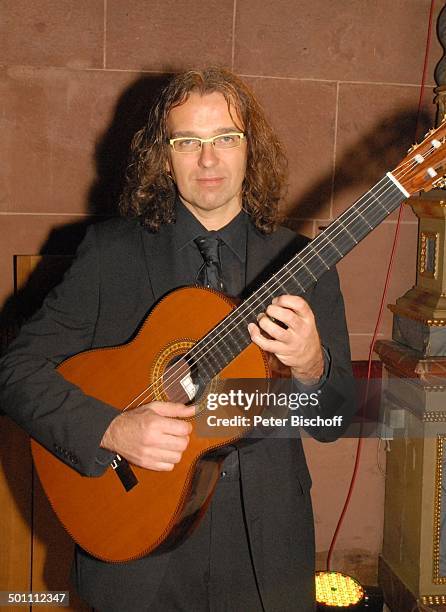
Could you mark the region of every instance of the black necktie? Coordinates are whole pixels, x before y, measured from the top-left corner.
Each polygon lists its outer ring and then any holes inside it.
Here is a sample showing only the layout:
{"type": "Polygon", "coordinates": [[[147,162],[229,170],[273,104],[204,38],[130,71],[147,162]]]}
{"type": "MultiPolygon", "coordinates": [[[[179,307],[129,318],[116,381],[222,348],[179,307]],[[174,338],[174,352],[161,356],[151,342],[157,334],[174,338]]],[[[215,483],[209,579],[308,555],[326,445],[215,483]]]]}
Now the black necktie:
{"type": "Polygon", "coordinates": [[[220,291],[224,291],[224,286],[222,278],[220,255],[219,253],[221,240],[219,238],[210,236],[201,236],[194,240],[203,258],[204,262],[199,271],[197,277],[197,283],[207,287],[211,287],[220,291]]]}

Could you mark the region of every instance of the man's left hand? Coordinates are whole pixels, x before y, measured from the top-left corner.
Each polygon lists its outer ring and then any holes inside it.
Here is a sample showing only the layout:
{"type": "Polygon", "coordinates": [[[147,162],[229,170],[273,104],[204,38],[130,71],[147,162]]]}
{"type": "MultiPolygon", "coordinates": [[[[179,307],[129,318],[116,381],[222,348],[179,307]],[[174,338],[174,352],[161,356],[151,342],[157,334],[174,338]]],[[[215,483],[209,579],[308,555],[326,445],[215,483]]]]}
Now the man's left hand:
{"type": "Polygon", "coordinates": [[[248,328],[252,341],[265,351],[273,353],[284,364],[290,367],[293,376],[306,384],[312,384],[318,381],[323,374],[324,366],[324,357],[313,313],[309,305],[303,298],[290,295],[282,295],[272,300],[272,304],[267,307],[266,312],[259,316],[258,324],[250,323],[248,328]],[[286,329],[274,322],[271,318],[286,325],[286,329]],[[266,332],[266,337],[262,332],[266,332]]]}

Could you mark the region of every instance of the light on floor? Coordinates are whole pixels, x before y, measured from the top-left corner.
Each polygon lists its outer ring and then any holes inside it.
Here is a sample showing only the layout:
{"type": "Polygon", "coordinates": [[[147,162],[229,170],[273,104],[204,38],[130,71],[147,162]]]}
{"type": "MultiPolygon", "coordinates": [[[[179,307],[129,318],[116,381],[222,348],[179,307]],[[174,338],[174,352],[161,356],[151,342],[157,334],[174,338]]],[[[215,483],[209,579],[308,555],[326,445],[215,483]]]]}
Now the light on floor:
{"type": "Polygon", "coordinates": [[[358,581],[351,577],[340,572],[332,571],[321,571],[316,573],[316,600],[319,605],[319,609],[324,610],[334,609],[343,610],[348,609],[353,610],[364,600],[364,590],[358,581]]]}

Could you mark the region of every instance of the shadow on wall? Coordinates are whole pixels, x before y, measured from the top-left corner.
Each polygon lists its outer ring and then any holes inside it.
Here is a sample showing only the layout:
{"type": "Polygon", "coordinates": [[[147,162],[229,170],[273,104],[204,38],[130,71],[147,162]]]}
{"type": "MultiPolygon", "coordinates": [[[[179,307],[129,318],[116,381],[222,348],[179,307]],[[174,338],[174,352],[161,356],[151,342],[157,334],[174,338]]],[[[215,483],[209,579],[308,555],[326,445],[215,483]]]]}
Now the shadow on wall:
{"type": "MultiPolygon", "coordinates": [[[[96,144],[94,155],[94,163],[96,170],[96,179],[90,187],[86,210],[89,214],[105,218],[118,215],[117,206],[124,184],[131,143],[134,133],[146,124],[150,109],[159,93],[169,79],[169,74],[140,77],[123,92],[117,102],[112,120],[108,128],[96,144]]],[[[47,292],[60,281],[65,270],[62,263],[51,278],[41,285],[40,281],[42,274],[47,277],[44,263],[36,267],[35,278],[30,279],[29,285],[7,299],[0,310],[0,328],[3,332],[0,342],[0,348],[11,339],[17,326],[17,321],[21,322],[33,314],[40,306],[47,292]]],[[[72,256],[76,251],[85,234],[88,225],[98,220],[91,218],[54,228],[40,248],[39,254],[62,256],[72,256]]],[[[70,259],[66,259],[66,268],[70,263],[70,259]]]]}
{"type": "MultiPolygon", "coordinates": [[[[142,76],[123,92],[116,104],[114,115],[110,125],[96,145],[94,156],[96,179],[90,188],[86,210],[92,215],[105,217],[118,215],[117,205],[125,183],[125,173],[129,158],[131,141],[135,132],[146,124],[150,109],[161,90],[169,79],[171,72],[161,75],[142,76]]],[[[411,144],[417,118],[416,109],[408,108],[395,115],[386,117],[369,132],[362,135],[360,140],[345,153],[337,163],[334,186],[336,195],[358,183],[373,185],[385,172],[398,164],[411,144]]],[[[39,254],[63,256],[74,254],[85,233],[87,226],[95,220],[89,219],[53,229],[40,249],[39,254]]],[[[10,296],[5,302],[0,312],[0,329],[29,317],[40,306],[45,294],[42,289],[31,300],[30,289],[24,288],[15,296],[10,296]]],[[[311,186],[289,209],[289,217],[318,217],[318,213],[326,204],[325,200],[319,200],[319,205],[308,210],[307,202],[316,200],[315,194],[331,194],[332,177],[331,170],[311,186]]],[[[430,117],[425,113],[419,117],[419,133],[424,134],[430,126],[430,117]]],[[[52,285],[59,283],[64,270],[62,265],[59,274],[55,274],[52,285]]],[[[300,221],[292,220],[287,223],[298,231],[300,221]]],[[[34,291],[39,284],[30,280],[34,291]]],[[[38,267],[36,275],[41,273],[38,267]]]]}
{"type": "Polygon", "coordinates": [[[159,93],[170,79],[170,74],[154,76],[144,76],[131,85],[121,96],[116,106],[113,119],[108,129],[96,146],[95,153],[95,161],[97,177],[89,192],[88,210],[91,214],[110,215],[117,214],[116,206],[123,189],[125,181],[125,173],[129,157],[131,142],[135,133],[147,123],[149,112],[154,104],[159,93]]]}
{"type": "MultiPolygon", "coordinates": [[[[145,76],[135,81],[119,98],[111,124],[98,143],[95,150],[96,179],[90,189],[87,210],[92,214],[106,217],[117,214],[117,203],[124,184],[126,166],[133,134],[146,123],[150,106],[168,78],[167,76],[145,76]]],[[[411,144],[416,122],[416,109],[406,109],[397,115],[385,118],[348,150],[338,162],[335,185],[337,194],[357,183],[370,182],[371,186],[387,170],[397,165],[411,144]]],[[[60,281],[64,271],[72,259],[67,257],[64,264],[58,266],[48,275],[44,262],[32,273],[26,286],[6,300],[0,313],[0,344],[6,345],[15,334],[20,324],[37,310],[49,289],[60,281]],[[40,282],[43,273],[46,279],[45,283],[40,282]]],[[[40,249],[40,254],[66,256],[74,253],[92,219],[53,229],[40,249]]],[[[306,203],[314,193],[330,193],[332,181],[331,172],[315,183],[291,209],[291,216],[301,216],[306,203]]],[[[25,520],[29,521],[29,508],[24,508],[19,489],[20,485],[10,467],[10,463],[3,453],[4,445],[0,443],[0,460],[3,464],[10,489],[25,520]]],[[[44,573],[48,580],[48,588],[52,588],[51,577],[54,573],[50,565],[53,560],[57,564],[59,560],[48,557],[44,573]]],[[[429,120],[426,114],[420,118],[420,129],[424,133],[427,129],[429,120]]],[[[317,218],[318,210],[312,209],[311,216],[317,218]]],[[[37,529],[37,537],[46,537],[37,529]]]]}
{"type": "MultiPolygon", "coordinates": [[[[419,135],[419,143],[424,139],[424,134],[432,127],[431,118],[427,112],[421,112],[417,122],[417,110],[413,108],[406,108],[395,114],[385,117],[368,132],[362,134],[361,139],[351,147],[337,160],[335,173],[334,188],[335,195],[339,196],[344,190],[352,187],[356,184],[367,185],[371,187],[382,177],[384,173],[393,169],[405,156],[409,148],[413,143],[413,135],[416,129],[419,135]]],[[[318,212],[327,202],[322,200],[317,208],[313,207],[309,208],[306,202],[313,202],[319,194],[331,194],[332,186],[332,173],[328,173],[310,187],[295,204],[288,209],[289,217],[302,217],[318,218],[318,212]]],[[[298,219],[287,223],[292,228],[299,232],[300,223],[298,219]]]]}

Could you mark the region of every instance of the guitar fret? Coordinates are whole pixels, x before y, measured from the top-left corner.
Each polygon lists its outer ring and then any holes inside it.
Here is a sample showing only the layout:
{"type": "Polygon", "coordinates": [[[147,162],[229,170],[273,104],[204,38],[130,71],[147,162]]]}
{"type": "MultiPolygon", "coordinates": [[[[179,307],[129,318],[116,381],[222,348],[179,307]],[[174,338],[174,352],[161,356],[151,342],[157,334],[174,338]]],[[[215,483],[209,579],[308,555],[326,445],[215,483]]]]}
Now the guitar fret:
{"type": "Polygon", "coordinates": [[[201,357],[200,360],[200,370],[203,370],[209,380],[214,376],[213,372],[210,366],[209,361],[205,358],[207,357],[201,357]],[[203,362],[204,359],[204,364],[203,362]]]}
{"type": "Polygon", "coordinates": [[[269,296],[270,292],[268,290],[268,300],[263,299],[255,298],[255,294],[249,298],[248,303],[252,308],[251,312],[249,312],[249,316],[252,317],[252,322],[256,322],[257,316],[259,314],[265,310],[270,300],[269,296]]]}
{"type": "Polygon", "coordinates": [[[312,248],[312,256],[317,256],[318,258],[323,264],[326,269],[327,270],[331,267],[327,265],[325,261],[317,251],[316,252],[314,248],[312,248]]]}
{"type": "Polygon", "coordinates": [[[286,293],[288,291],[286,287],[281,281],[277,280],[275,280],[274,283],[274,285],[276,285],[282,290],[286,293]]]}
{"type": "Polygon", "coordinates": [[[299,281],[293,274],[290,268],[291,265],[294,260],[294,257],[291,261],[272,277],[265,288],[274,297],[279,295],[278,288],[286,294],[292,293],[293,291],[297,291],[298,293],[305,292],[305,289],[299,281]]]}
{"type": "Polygon", "coordinates": [[[265,311],[272,298],[282,293],[303,294],[329,269],[341,259],[406,198],[389,178],[385,177],[374,188],[383,194],[381,198],[372,189],[368,192],[317,236],[243,303],[228,315],[219,325],[196,344],[190,352],[190,358],[199,360],[203,371],[210,379],[218,373],[249,345],[251,341],[247,326],[248,322],[256,322],[258,314],[265,311]]]}
{"type": "Polygon", "coordinates": [[[328,235],[329,234],[321,234],[320,237],[326,239],[330,244],[337,252],[340,257],[343,257],[344,255],[337,247],[334,241],[332,241],[328,235]]]}
{"type": "Polygon", "coordinates": [[[338,220],[338,224],[343,227],[344,231],[351,237],[355,244],[357,244],[358,243],[354,236],[350,232],[342,221],[338,220]]]}
{"type": "Polygon", "coordinates": [[[291,294],[295,293],[298,294],[302,294],[306,292],[306,288],[299,282],[297,278],[292,278],[287,280],[287,284],[284,287],[285,293],[291,294]]]}
{"type": "Polygon", "coordinates": [[[317,277],[315,276],[311,270],[307,265],[303,264],[305,268],[311,275],[315,281],[317,281],[317,277]]]}
{"type": "Polygon", "coordinates": [[[377,202],[380,207],[387,212],[388,212],[386,208],[379,198],[374,195],[372,191],[371,194],[371,195],[375,202],[377,202]]]}
{"type": "MultiPolygon", "coordinates": [[[[221,342],[226,350],[228,353],[228,351],[231,352],[231,348],[229,342],[228,344],[228,340],[232,340],[228,337],[230,336],[227,336],[223,338],[222,337],[221,342]]],[[[224,354],[222,354],[223,356],[224,358],[224,354]]]]}
{"type": "Polygon", "coordinates": [[[242,342],[236,339],[234,339],[234,343],[236,350],[236,354],[237,354],[242,351],[245,347],[245,344],[242,342]]]}
{"type": "Polygon", "coordinates": [[[293,282],[295,282],[299,287],[302,292],[305,292],[306,290],[306,288],[301,284],[297,278],[295,278],[293,282]]]}
{"type": "Polygon", "coordinates": [[[358,215],[362,218],[369,228],[371,230],[375,229],[374,228],[367,220],[367,219],[358,209],[357,211],[358,215]]]}

